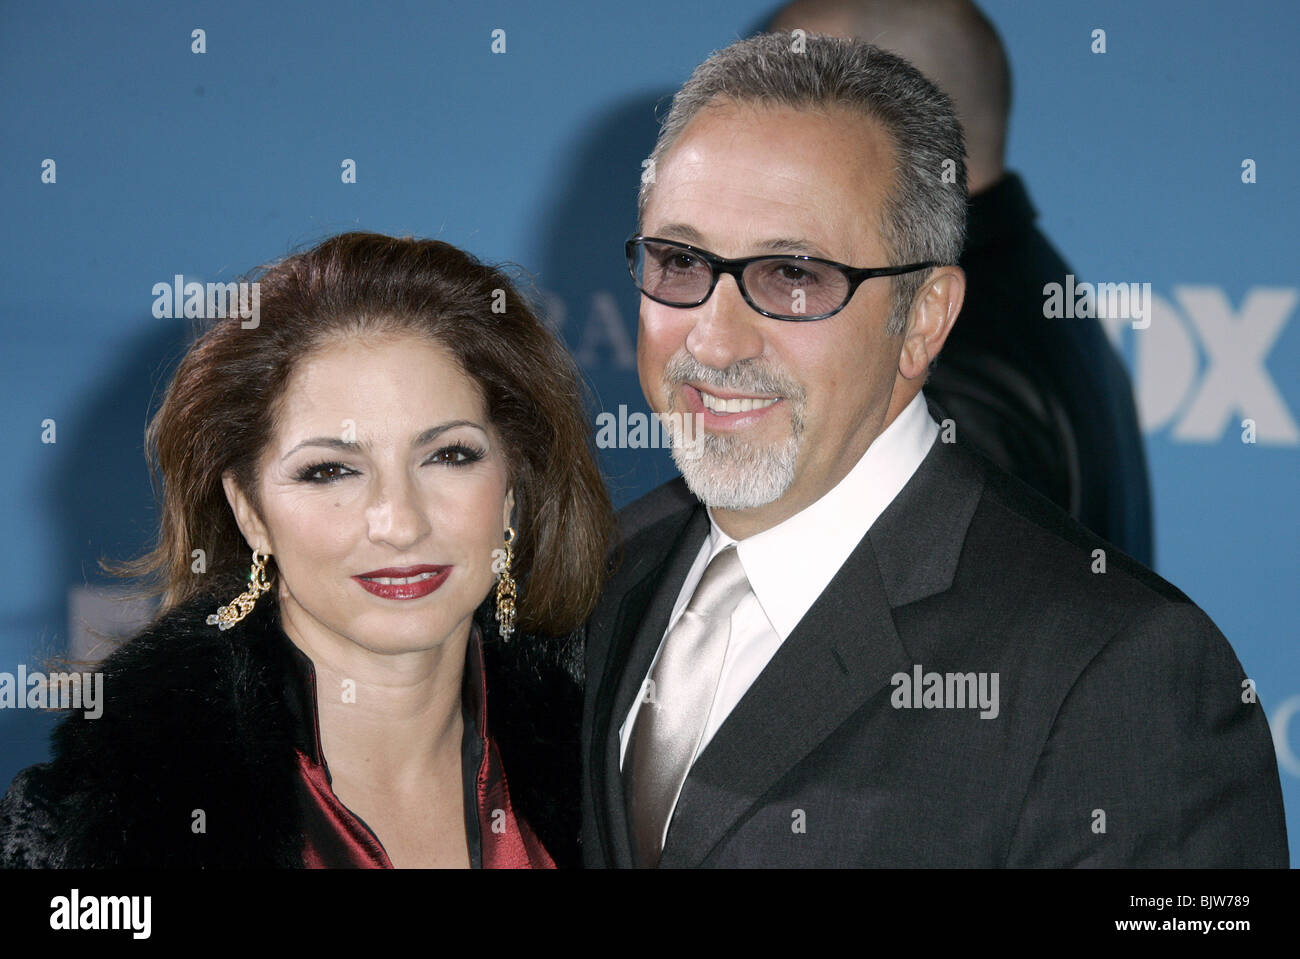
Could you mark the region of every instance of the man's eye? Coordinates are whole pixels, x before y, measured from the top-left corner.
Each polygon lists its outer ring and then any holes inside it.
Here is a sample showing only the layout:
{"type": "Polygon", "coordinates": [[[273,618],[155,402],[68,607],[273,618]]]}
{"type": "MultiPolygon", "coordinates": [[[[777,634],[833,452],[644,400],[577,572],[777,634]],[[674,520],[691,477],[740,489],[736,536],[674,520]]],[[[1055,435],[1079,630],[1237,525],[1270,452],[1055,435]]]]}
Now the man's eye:
{"type": "Polygon", "coordinates": [[[699,265],[699,260],[691,254],[682,252],[671,252],[661,257],[661,267],[668,272],[691,272],[699,265]]]}
{"type": "Polygon", "coordinates": [[[789,264],[785,264],[779,267],[778,272],[781,279],[787,282],[798,284],[806,284],[814,281],[818,278],[812,272],[800,266],[789,264]]]}

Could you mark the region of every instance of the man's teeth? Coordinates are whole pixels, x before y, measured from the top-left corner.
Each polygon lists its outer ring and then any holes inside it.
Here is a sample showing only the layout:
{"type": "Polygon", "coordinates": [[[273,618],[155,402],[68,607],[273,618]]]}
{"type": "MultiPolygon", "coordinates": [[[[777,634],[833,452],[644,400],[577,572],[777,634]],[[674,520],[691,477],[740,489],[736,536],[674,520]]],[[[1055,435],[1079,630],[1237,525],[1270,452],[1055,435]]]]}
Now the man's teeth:
{"type": "Polygon", "coordinates": [[[704,391],[700,391],[702,402],[706,409],[716,413],[735,413],[746,412],[767,407],[778,401],[779,397],[767,398],[732,398],[726,399],[714,396],[704,391]]]}
{"type": "Polygon", "coordinates": [[[368,581],[383,585],[405,585],[426,580],[439,574],[435,572],[426,572],[414,576],[401,578],[379,577],[361,577],[368,581]]]}

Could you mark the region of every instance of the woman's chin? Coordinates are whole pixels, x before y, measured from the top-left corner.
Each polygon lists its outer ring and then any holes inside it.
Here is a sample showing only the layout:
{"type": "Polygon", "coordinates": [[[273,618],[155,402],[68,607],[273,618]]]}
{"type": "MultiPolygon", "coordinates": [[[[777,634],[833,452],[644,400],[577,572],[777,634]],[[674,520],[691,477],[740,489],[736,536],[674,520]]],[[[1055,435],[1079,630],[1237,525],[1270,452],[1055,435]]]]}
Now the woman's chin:
{"type": "Polygon", "coordinates": [[[388,621],[375,622],[373,618],[369,618],[366,624],[343,634],[345,639],[357,646],[375,653],[387,655],[433,651],[444,647],[468,635],[469,622],[467,617],[458,626],[448,622],[445,617],[415,617],[405,615],[384,618],[388,621]]]}

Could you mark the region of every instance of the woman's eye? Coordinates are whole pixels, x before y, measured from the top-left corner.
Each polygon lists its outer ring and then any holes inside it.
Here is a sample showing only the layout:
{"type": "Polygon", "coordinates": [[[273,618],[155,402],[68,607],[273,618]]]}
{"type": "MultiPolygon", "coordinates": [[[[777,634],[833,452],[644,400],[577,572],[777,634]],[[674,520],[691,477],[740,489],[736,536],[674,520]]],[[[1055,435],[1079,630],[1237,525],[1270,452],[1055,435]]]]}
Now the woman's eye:
{"type": "Polygon", "coordinates": [[[484,455],[483,451],[463,444],[454,444],[437,450],[430,458],[430,462],[453,466],[463,466],[480,460],[484,455]]]}
{"type": "MultiPolygon", "coordinates": [[[[357,471],[339,462],[322,462],[303,467],[295,476],[301,482],[325,485],[353,475],[357,475],[357,471]]],[[[465,444],[456,443],[439,449],[430,456],[425,464],[437,464],[457,467],[469,465],[482,459],[485,454],[484,450],[465,444]]]]}
{"type": "Polygon", "coordinates": [[[315,464],[305,467],[298,473],[297,477],[299,481],[322,484],[332,482],[352,472],[349,468],[340,463],[331,462],[315,464]]]}

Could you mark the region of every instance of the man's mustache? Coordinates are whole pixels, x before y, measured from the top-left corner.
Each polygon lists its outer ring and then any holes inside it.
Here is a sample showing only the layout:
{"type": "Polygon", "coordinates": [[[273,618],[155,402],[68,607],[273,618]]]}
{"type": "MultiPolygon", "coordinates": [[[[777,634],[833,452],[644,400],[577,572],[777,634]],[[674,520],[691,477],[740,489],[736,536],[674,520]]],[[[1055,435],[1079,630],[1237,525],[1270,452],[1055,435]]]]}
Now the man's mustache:
{"type": "Polygon", "coordinates": [[[722,369],[710,367],[701,363],[688,353],[681,353],[667,363],[664,373],[664,382],[671,387],[689,382],[737,392],[755,394],[778,395],[793,401],[804,400],[805,393],[800,384],[788,375],[782,374],[753,360],[740,361],[722,369]]]}

